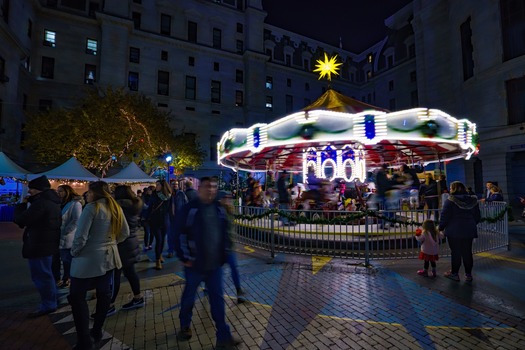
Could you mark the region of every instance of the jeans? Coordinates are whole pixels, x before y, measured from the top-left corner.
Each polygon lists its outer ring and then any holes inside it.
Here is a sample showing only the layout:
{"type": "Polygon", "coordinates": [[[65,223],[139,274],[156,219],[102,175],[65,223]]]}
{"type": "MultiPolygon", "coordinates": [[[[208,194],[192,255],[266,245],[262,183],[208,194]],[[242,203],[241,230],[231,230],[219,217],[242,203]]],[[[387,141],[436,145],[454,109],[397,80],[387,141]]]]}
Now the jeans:
{"type": "Polygon", "coordinates": [[[32,280],[40,295],[41,300],[40,309],[42,311],[52,310],[57,308],[57,292],[55,279],[52,270],[52,255],[44,257],[33,258],[28,259],[29,266],[32,280]]]}
{"type": "Polygon", "coordinates": [[[231,276],[233,280],[236,290],[238,291],[241,289],[240,278],[237,265],[237,261],[236,256],[234,252],[230,252],[227,257],[227,263],[230,267],[231,272],[231,276]]]}
{"type": "MultiPolygon", "coordinates": [[[[279,203],[279,209],[281,210],[288,211],[290,208],[290,204],[288,203],[279,203]]],[[[281,216],[280,219],[282,223],[283,224],[287,224],[289,223],[289,219],[286,217],[285,216],[281,216]]],[[[289,214],[289,212],[286,213],[289,214]]]]}
{"type": "Polygon", "coordinates": [[[465,271],[465,274],[471,274],[473,266],[473,259],[472,250],[473,238],[458,238],[446,237],[451,251],[451,272],[457,274],[463,262],[465,271]]]}
{"type": "Polygon", "coordinates": [[[71,252],[70,254],[71,249],[60,249],[60,258],[62,262],[63,266],[63,274],[62,281],[66,281],[70,279],[70,271],[72,259],[72,257],[71,252]]]}
{"type": "Polygon", "coordinates": [[[86,296],[88,290],[96,289],[96,295],[97,299],[92,332],[96,337],[102,337],[102,329],[106,316],[108,310],[110,306],[112,293],[111,288],[113,276],[113,270],[109,270],[105,275],[89,278],[79,278],[71,277],[70,293],[68,297],[71,307],[77,334],[77,345],[81,348],[89,348],[92,343],[89,331],[89,311],[86,296]]]}
{"type": "Polygon", "coordinates": [[[194,306],[195,295],[200,283],[204,281],[207,289],[212,317],[215,323],[217,341],[226,341],[232,338],[230,329],[225,320],[225,306],[223,294],[222,268],[220,267],[212,271],[200,272],[191,267],[185,267],[185,272],[186,282],[181,299],[181,307],[179,315],[181,330],[190,326],[192,318],[192,310],[194,306]]]}

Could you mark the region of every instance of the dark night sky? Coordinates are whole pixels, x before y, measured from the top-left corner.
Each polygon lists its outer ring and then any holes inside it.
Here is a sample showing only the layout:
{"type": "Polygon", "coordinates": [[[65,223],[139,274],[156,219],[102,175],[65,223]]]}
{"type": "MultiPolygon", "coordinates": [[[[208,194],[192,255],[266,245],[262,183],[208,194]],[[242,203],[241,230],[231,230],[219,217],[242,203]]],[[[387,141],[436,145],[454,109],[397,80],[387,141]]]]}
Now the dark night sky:
{"type": "Polygon", "coordinates": [[[339,37],[342,37],[343,48],[355,53],[360,53],[385,37],[387,31],[384,20],[413,0],[322,0],[318,1],[308,0],[262,0],[263,8],[268,12],[266,23],[339,47],[339,37]]]}

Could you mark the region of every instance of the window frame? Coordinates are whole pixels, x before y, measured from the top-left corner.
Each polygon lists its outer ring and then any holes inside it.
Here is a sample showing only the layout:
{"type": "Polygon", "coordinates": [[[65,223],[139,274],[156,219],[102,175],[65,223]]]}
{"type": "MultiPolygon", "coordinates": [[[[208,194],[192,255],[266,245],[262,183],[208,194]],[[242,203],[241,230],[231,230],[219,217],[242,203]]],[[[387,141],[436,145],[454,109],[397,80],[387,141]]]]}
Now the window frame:
{"type": "Polygon", "coordinates": [[[128,87],[130,91],[138,91],[139,87],[139,72],[133,71],[129,71],[128,74],[128,87]]]}
{"type": "Polygon", "coordinates": [[[198,79],[194,76],[185,75],[185,99],[190,100],[196,100],[197,80],[198,79]],[[193,83],[193,88],[192,85],[188,83],[193,83]]]}
{"type": "Polygon", "coordinates": [[[98,41],[94,39],[88,38],[86,38],[86,51],[85,49],[86,54],[95,55],[96,57],[98,50],[98,41]]]}
{"type": "Polygon", "coordinates": [[[158,70],[157,73],[157,93],[158,95],[169,96],[170,84],[170,72],[168,71],[158,70]]]}
{"type": "Polygon", "coordinates": [[[220,104],[221,102],[221,82],[217,80],[212,80],[211,83],[211,94],[210,99],[211,103],[215,103],[220,104]]]}

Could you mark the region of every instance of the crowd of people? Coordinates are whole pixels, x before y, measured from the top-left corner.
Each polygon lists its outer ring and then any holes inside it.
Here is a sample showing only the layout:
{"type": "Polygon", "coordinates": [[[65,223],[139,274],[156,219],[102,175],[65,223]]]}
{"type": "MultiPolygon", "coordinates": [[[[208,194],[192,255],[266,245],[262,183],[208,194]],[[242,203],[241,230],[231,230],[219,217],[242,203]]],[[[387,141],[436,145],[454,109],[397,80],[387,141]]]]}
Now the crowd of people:
{"type": "MultiPolygon", "coordinates": [[[[116,302],[120,288],[121,273],[128,279],[133,295],[131,300],[121,306],[122,311],[144,307],[145,303],[135,266],[142,249],[145,253],[155,245],[155,269],[162,270],[164,258],[177,257],[183,266],[186,279],[179,316],[181,328],[176,337],[183,342],[192,338],[191,326],[196,289],[204,282],[216,328],[217,347],[229,347],[238,343],[226,322],[223,294],[223,264],[229,264],[239,303],[244,300],[232,239],[233,194],[218,190],[218,179],[213,177],[200,178],[198,189],[194,189],[192,181],[160,181],[135,193],[129,185],[119,185],[113,188],[103,181],[90,183],[88,191],[82,196],[66,183],[54,190],[45,175],[28,182],[28,196],[15,209],[14,220],[24,231],[22,256],[28,260],[32,280],[40,295],[40,307],[28,317],[39,317],[57,310],[59,289],[69,288],[68,300],[71,306],[77,334],[77,349],[92,349],[101,339],[104,320],[117,312],[116,302]],[[96,310],[90,315],[86,299],[88,290],[96,290],[96,310]],[[143,227],[144,235],[141,249],[138,234],[139,227],[143,227]],[[162,255],[167,244],[167,255],[162,255]],[[93,326],[89,329],[91,315],[93,326]]],[[[428,172],[422,184],[416,170],[404,165],[395,172],[385,164],[376,171],[374,196],[384,206],[386,219],[399,207],[390,197],[393,190],[424,196],[423,202],[428,210],[421,231],[416,233],[415,239],[421,243],[420,259],[425,262],[418,275],[435,278],[440,240],[446,237],[451,253],[451,268],[444,276],[459,282],[459,270],[463,264],[466,282],[472,282],[472,244],[477,235],[477,225],[481,220],[478,198],[461,182],[453,181],[448,189],[444,176],[437,180],[428,172]],[[439,211],[439,200],[443,201],[439,211]]],[[[275,187],[262,191],[262,185],[250,175],[244,193],[246,206],[275,206],[285,211],[292,207],[294,195],[296,200],[325,201],[331,196],[337,201],[344,201],[353,196],[344,183],[332,184],[317,178],[309,172],[307,188],[297,187],[287,172],[281,171],[275,187]]],[[[496,183],[489,182],[482,202],[503,201],[503,196],[496,183]]],[[[295,226],[288,215],[280,215],[282,226],[295,226]]],[[[388,220],[379,224],[384,229],[388,220]]]]}
{"type": "Polygon", "coordinates": [[[120,288],[121,273],[128,279],[133,295],[130,301],[121,306],[121,310],[130,310],[142,307],[146,304],[140,285],[140,279],[135,269],[141,249],[138,234],[138,227],[144,227],[143,251],[149,251],[155,242],[155,269],[162,270],[163,254],[167,237],[168,253],[166,257],[177,256],[184,266],[186,281],[180,312],[181,330],[176,336],[181,340],[188,340],[191,336],[190,324],[196,289],[204,281],[210,300],[212,313],[217,329],[217,348],[227,348],[239,343],[231,334],[225,319],[225,309],[223,296],[222,265],[226,263],[230,266],[239,302],[244,300],[235,256],[233,252],[231,216],[233,212],[230,194],[217,192],[217,178],[201,178],[199,189],[195,190],[191,181],[184,182],[185,191],[181,190],[176,180],[169,184],[164,180],[158,180],[154,187],[148,187],[135,193],[129,185],[119,185],[113,188],[103,181],[91,182],[85,194],[80,195],[66,183],[53,190],[45,175],[28,182],[28,196],[15,208],[14,222],[24,229],[22,256],[28,260],[32,280],[40,295],[41,302],[37,310],[29,314],[30,318],[40,317],[56,311],[59,305],[59,288],[68,291],[67,299],[71,307],[77,335],[76,350],[91,349],[96,347],[102,338],[102,329],[106,318],[117,312],[116,302],[120,288]],[[89,290],[96,290],[96,310],[90,314],[86,298],[89,290]],[[90,330],[90,317],[93,321],[90,330]]]}

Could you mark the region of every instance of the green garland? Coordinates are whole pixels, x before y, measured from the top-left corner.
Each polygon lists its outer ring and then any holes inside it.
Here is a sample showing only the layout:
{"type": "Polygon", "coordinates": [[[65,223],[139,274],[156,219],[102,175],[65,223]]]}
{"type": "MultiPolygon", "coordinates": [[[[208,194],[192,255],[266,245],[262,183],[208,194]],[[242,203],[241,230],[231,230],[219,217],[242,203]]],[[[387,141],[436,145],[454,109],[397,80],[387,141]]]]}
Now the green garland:
{"type": "MultiPolygon", "coordinates": [[[[357,221],[367,217],[371,217],[383,220],[391,224],[397,224],[407,226],[422,226],[421,222],[393,217],[387,217],[381,212],[370,210],[349,213],[345,215],[338,216],[331,219],[321,218],[308,218],[305,216],[291,214],[287,212],[276,209],[269,209],[263,213],[250,215],[238,214],[234,215],[234,220],[246,220],[251,221],[271,216],[277,214],[281,217],[285,217],[296,223],[316,224],[327,225],[355,225],[357,221]]],[[[512,221],[512,208],[508,205],[494,217],[482,217],[481,222],[495,223],[503,220],[505,213],[509,213],[509,220],[512,221]]],[[[318,212],[310,211],[310,213],[316,213],[318,212]]]]}

